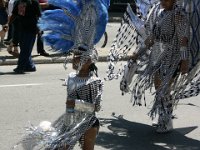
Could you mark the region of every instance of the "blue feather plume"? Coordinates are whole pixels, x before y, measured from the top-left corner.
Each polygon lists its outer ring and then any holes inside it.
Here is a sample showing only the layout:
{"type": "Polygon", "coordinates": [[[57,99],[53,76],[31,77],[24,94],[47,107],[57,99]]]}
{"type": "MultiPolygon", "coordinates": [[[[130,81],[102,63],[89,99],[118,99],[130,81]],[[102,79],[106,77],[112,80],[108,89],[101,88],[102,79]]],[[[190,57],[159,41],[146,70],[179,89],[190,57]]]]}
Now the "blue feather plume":
{"type": "Polygon", "coordinates": [[[70,41],[60,38],[61,36],[61,34],[53,32],[46,34],[43,35],[43,37],[45,40],[46,44],[52,46],[52,48],[58,51],[64,52],[72,47],[74,43],[73,41],[70,41]]]}
{"type": "Polygon", "coordinates": [[[51,46],[51,47],[57,51],[64,52],[69,52],[73,47],[76,43],[74,38],[76,33],[76,28],[77,20],[80,21],[82,20],[80,18],[84,5],[83,1],[87,7],[87,3],[91,3],[91,2],[95,3],[95,9],[97,13],[97,21],[95,27],[96,31],[94,39],[93,44],[96,44],[101,38],[105,31],[107,22],[108,20],[108,12],[107,10],[109,6],[110,0],[77,0],[76,2],[72,0],[49,0],[48,3],[61,8],[60,9],[50,10],[48,10],[43,12],[38,24],[40,30],[45,31],[46,31],[43,37],[47,45],[51,46]]]}
{"type": "Polygon", "coordinates": [[[97,21],[96,29],[96,33],[94,41],[94,44],[98,43],[104,33],[106,29],[106,25],[108,21],[108,11],[107,13],[108,5],[109,4],[105,5],[105,3],[101,3],[100,1],[96,1],[97,9],[99,17],[97,21]]]}
{"type": "Polygon", "coordinates": [[[69,11],[72,15],[77,16],[79,15],[82,8],[82,5],[81,0],[78,0],[76,4],[73,0],[48,0],[48,3],[58,7],[63,8],[69,11]]]}
{"type": "Polygon", "coordinates": [[[43,37],[44,41],[45,39],[46,44],[50,46],[57,51],[66,52],[73,48],[76,39],[73,38],[77,37],[75,35],[76,31],[77,20],[80,21],[80,16],[83,10],[84,5],[90,4],[92,2],[96,4],[94,6],[98,17],[96,23],[95,27],[96,31],[93,43],[94,44],[98,43],[105,31],[107,22],[108,22],[108,9],[110,2],[110,0],[77,0],[76,2],[72,0],[49,0],[48,3],[58,7],[61,9],[49,10],[42,12],[42,16],[39,20],[38,27],[39,25],[40,30],[45,31],[46,31],[43,37]]]}

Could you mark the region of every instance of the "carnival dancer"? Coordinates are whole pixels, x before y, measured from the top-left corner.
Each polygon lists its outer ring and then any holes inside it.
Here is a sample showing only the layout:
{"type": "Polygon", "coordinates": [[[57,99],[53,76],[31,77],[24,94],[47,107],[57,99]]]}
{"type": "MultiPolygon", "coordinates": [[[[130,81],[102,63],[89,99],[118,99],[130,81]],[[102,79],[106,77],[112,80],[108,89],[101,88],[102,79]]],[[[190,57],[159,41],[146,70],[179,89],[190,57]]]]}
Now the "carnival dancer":
{"type": "MultiPolygon", "coordinates": [[[[68,78],[67,85],[68,86],[67,91],[68,94],[66,103],[67,105],[66,114],[67,112],[66,119],[66,124],[64,126],[65,129],[68,129],[71,123],[77,122],[77,119],[71,120],[72,116],[74,117],[74,115],[79,116],[79,117],[85,113],[84,116],[87,114],[86,120],[89,122],[85,123],[86,127],[82,126],[79,130],[86,130],[84,131],[78,131],[84,133],[80,136],[82,137],[78,136],[81,146],[83,150],[93,150],[94,148],[95,141],[99,128],[99,121],[95,116],[95,111],[99,111],[100,109],[100,104],[102,92],[103,83],[101,79],[97,77],[97,68],[90,57],[89,57],[87,61],[83,64],[79,72],[77,73],[70,73],[68,78]]],[[[74,54],[72,62],[73,65],[73,69],[78,70],[79,65],[81,57],[81,53],[80,52],[74,54]]],[[[70,146],[69,144],[65,147],[70,146]]]]}
{"type": "Polygon", "coordinates": [[[95,112],[99,111],[103,84],[102,80],[98,77],[97,70],[95,63],[98,57],[95,45],[101,38],[104,33],[108,19],[108,14],[109,0],[71,0],[67,1],[63,0],[49,0],[48,3],[57,7],[59,7],[59,9],[50,10],[44,11],[39,22],[39,27],[45,33],[43,37],[47,45],[51,46],[56,51],[62,52],[67,54],[67,60],[70,53],[73,55],[72,61],[72,65],[76,72],[70,73],[66,79],[67,91],[66,112],[62,115],[52,124],[49,122],[41,122],[38,127],[30,127],[29,132],[20,143],[23,145],[24,149],[30,150],[34,148],[37,149],[44,148],[47,150],[71,150],[79,140],[83,150],[93,150],[96,138],[99,128],[99,122],[95,114],[95,112]]]}
{"type": "MultiPolygon", "coordinates": [[[[190,3],[196,4],[198,5],[193,5],[192,12],[194,13],[198,11],[200,6],[198,1],[170,0],[164,0],[156,1],[158,0],[148,1],[138,0],[137,3],[139,6],[141,12],[140,17],[136,16],[132,11],[130,7],[127,8],[127,12],[125,14],[125,19],[124,24],[128,24],[127,27],[122,25],[120,29],[123,34],[124,32],[124,37],[119,34],[117,36],[121,40],[113,42],[118,43],[127,43],[131,45],[122,48],[124,56],[129,51],[134,44],[137,46],[131,58],[125,66],[123,77],[120,84],[120,87],[123,93],[129,92],[133,93],[131,98],[135,105],[142,105],[142,99],[143,97],[146,105],[145,91],[152,88],[154,86],[155,88],[153,105],[149,114],[154,119],[158,114],[158,122],[155,124],[157,132],[162,133],[168,132],[173,129],[172,118],[173,109],[181,98],[195,96],[199,94],[199,72],[198,64],[199,60],[199,46],[193,47],[192,51],[196,53],[191,54],[192,39],[190,38],[193,36],[195,40],[199,35],[199,27],[195,28],[198,32],[196,33],[190,31],[192,25],[190,13],[187,9],[190,3]],[[189,95],[185,96],[186,92],[186,89],[190,89],[189,95]],[[197,88],[196,92],[191,95],[193,88],[197,88]],[[148,7],[142,7],[145,3],[148,7]],[[197,81],[198,84],[192,85],[197,81]],[[144,15],[148,14],[147,17],[144,15]]],[[[108,73],[108,78],[115,78],[116,76],[113,72],[114,68],[113,61],[120,58],[115,54],[120,54],[114,44],[111,50],[110,57],[111,62],[109,66],[108,73]]],[[[199,42],[195,42],[196,45],[199,45],[199,42]]],[[[199,24],[198,20],[196,24],[199,24]]]]}
{"type": "MultiPolygon", "coordinates": [[[[151,73],[147,76],[152,76],[156,91],[155,102],[151,113],[155,113],[157,110],[159,115],[157,127],[157,132],[165,132],[169,131],[173,128],[172,123],[173,102],[170,98],[170,94],[172,83],[178,72],[181,72],[183,75],[189,71],[189,56],[188,51],[189,29],[189,25],[186,17],[182,11],[176,8],[175,4],[175,0],[160,0],[160,5],[163,10],[156,16],[152,30],[147,38],[144,42],[144,47],[140,49],[140,51],[132,56],[132,60],[135,61],[141,53],[145,53],[145,49],[148,49],[152,47],[152,51],[150,55],[151,58],[150,63],[148,70],[151,68],[153,72],[147,71],[147,72],[151,73]]],[[[147,21],[152,21],[151,19],[147,21]]]]}

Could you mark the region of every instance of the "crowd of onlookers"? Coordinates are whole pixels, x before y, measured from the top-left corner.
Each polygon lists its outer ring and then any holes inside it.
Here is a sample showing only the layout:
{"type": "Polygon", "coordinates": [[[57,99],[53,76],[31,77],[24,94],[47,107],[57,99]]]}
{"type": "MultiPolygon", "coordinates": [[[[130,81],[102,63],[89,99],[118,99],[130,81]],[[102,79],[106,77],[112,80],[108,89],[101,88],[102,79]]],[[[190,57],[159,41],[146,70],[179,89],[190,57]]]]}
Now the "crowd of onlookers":
{"type": "Polygon", "coordinates": [[[43,56],[49,56],[49,55],[44,49],[43,41],[42,40],[41,36],[43,32],[38,30],[37,24],[38,20],[41,15],[41,11],[42,11],[49,8],[47,1],[41,0],[7,0],[9,1],[4,0],[0,0],[0,24],[2,29],[0,32],[0,48],[7,48],[8,53],[19,59],[18,60],[17,66],[14,70],[15,73],[20,73],[37,71],[34,63],[32,60],[31,56],[32,50],[36,39],[37,37],[37,53],[43,56]]]}

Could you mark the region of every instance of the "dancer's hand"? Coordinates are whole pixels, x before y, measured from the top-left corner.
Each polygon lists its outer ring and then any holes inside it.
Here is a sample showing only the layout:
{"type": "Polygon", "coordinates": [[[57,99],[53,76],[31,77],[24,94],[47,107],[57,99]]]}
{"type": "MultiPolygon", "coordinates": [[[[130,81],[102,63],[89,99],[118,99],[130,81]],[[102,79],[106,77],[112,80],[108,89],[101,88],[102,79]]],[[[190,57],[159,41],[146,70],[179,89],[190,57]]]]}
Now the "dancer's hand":
{"type": "Polygon", "coordinates": [[[74,108],[75,106],[75,101],[73,100],[67,100],[66,102],[67,108],[74,108]]]}
{"type": "Polygon", "coordinates": [[[138,57],[138,54],[137,53],[133,53],[132,57],[131,55],[130,58],[131,59],[134,61],[136,61],[138,57]]]}
{"type": "Polygon", "coordinates": [[[181,74],[184,74],[188,73],[189,69],[189,64],[188,60],[181,60],[180,69],[181,74]]]}

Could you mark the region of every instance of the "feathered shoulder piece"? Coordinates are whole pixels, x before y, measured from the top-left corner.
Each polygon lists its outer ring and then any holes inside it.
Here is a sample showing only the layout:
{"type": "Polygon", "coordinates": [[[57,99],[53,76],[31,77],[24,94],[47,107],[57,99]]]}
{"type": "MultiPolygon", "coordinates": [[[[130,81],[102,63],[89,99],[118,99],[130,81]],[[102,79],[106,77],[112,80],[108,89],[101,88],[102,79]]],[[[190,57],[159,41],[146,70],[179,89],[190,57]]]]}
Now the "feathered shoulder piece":
{"type": "Polygon", "coordinates": [[[100,39],[105,31],[106,26],[108,19],[108,12],[107,10],[109,6],[110,2],[109,0],[50,0],[47,2],[61,9],[50,10],[44,11],[39,21],[38,25],[42,31],[46,31],[43,37],[47,45],[51,46],[55,51],[66,53],[76,50],[81,47],[87,50],[92,50],[94,46],[100,39]]]}

